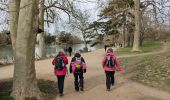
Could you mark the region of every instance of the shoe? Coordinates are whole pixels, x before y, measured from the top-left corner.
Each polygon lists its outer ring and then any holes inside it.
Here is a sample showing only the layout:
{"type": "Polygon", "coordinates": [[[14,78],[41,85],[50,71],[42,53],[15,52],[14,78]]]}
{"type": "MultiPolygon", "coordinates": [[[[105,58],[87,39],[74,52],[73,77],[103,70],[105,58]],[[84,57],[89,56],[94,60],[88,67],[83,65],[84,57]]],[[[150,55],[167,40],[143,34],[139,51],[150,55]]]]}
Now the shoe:
{"type": "Polygon", "coordinates": [[[61,97],[65,94],[62,93],[60,93],[59,96],[61,97]]]}
{"type": "Polygon", "coordinates": [[[108,88],[107,91],[110,91],[110,88],[108,88]]]}
{"type": "Polygon", "coordinates": [[[78,93],[79,90],[79,87],[77,86],[76,85],[75,89],[78,93]]]}
{"type": "Polygon", "coordinates": [[[82,91],[84,91],[84,88],[82,87],[79,89],[82,91]]]}
{"type": "Polygon", "coordinates": [[[111,83],[111,86],[114,86],[114,83],[111,83]]]}
{"type": "Polygon", "coordinates": [[[78,93],[79,89],[78,88],[75,89],[78,93]]]}

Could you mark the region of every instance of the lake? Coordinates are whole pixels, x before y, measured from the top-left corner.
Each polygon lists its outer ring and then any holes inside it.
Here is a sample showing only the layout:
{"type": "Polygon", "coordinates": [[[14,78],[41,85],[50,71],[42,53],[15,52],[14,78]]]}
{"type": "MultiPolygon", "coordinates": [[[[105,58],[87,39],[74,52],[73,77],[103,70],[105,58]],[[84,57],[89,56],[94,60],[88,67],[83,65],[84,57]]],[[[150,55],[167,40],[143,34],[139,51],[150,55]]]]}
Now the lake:
{"type": "MultiPolygon", "coordinates": [[[[8,57],[6,56],[11,57],[13,56],[12,50],[12,47],[10,46],[2,46],[4,47],[0,47],[0,57],[8,57]]],[[[59,45],[55,46],[46,46],[46,52],[47,56],[54,54],[57,54],[55,53],[61,50],[63,50],[63,46],[62,45],[59,45]]],[[[81,49],[81,51],[84,47],[84,44],[74,44],[73,46],[72,44],[73,51],[76,51],[81,49]]],[[[90,47],[90,44],[88,44],[88,48],[91,52],[92,51],[99,49],[104,47],[103,46],[102,44],[98,44],[93,47],[90,47]]],[[[36,45],[35,52],[35,53],[39,55],[39,50],[38,45],[36,45]]]]}

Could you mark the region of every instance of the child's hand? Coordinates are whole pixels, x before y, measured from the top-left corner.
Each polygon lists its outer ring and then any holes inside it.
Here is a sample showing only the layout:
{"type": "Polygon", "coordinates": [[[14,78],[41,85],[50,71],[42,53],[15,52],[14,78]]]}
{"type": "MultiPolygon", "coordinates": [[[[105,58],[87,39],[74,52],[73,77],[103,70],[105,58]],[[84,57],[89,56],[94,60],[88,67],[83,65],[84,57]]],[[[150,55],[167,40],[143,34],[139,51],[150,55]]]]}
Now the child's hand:
{"type": "Polygon", "coordinates": [[[84,69],[84,73],[86,73],[86,69],[84,69]]]}

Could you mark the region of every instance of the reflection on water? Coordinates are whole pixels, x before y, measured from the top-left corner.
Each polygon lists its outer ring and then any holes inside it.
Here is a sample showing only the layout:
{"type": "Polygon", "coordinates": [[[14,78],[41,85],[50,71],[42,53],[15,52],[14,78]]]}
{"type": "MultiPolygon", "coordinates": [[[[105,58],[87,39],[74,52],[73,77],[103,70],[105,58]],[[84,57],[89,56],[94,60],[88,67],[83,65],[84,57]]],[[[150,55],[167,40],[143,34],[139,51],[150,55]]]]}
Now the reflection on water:
{"type": "Polygon", "coordinates": [[[1,57],[5,56],[9,56],[13,55],[12,51],[12,47],[10,46],[2,46],[4,47],[0,47],[0,55],[1,57]]]}
{"type": "MultiPolygon", "coordinates": [[[[62,45],[58,45],[56,46],[46,46],[46,51],[47,55],[56,54],[56,52],[61,51],[59,50],[63,50],[63,46],[62,45]]],[[[13,55],[12,51],[12,47],[10,46],[3,46],[5,47],[0,47],[0,55],[1,57],[8,56],[12,56],[13,55]]],[[[82,49],[81,50],[84,48],[84,44],[74,44],[72,47],[74,52],[75,51],[82,49]]],[[[88,44],[88,49],[91,51],[97,50],[98,49],[103,48],[103,45],[99,44],[93,47],[90,47],[90,44],[88,44]]],[[[39,55],[39,51],[38,44],[37,46],[36,44],[35,53],[39,55]]]]}

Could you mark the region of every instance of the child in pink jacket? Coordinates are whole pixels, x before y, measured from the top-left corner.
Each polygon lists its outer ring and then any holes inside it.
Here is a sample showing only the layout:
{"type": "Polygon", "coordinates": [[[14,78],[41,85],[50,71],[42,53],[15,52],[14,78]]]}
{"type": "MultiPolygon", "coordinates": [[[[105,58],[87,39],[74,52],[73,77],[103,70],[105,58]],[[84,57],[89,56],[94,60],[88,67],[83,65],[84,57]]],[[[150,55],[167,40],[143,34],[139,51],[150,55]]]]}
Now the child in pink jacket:
{"type": "Polygon", "coordinates": [[[106,75],[106,85],[107,91],[110,91],[111,84],[113,87],[114,84],[114,80],[115,82],[114,78],[115,70],[117,67],[118,71],[122,71],[122,69],[119,62],[113,52],[113,50],[114,49],[110,48],[107,50],[107,52],[103,59],[102,64],[104,70],[106,75]]]}
{"type": "Polygon", "coordinates": [[[55,67],[54,68],[54,72],[57,77],[58,81],[59,95],[62,96],[63,96],[64,81],[66,73],[67,73],[67,70],[66,65],[68,64],[68,60],[66,54],[65,56],[64,52],[60,51],[57,56],[53,59],[52,63],[55,67]]]}

